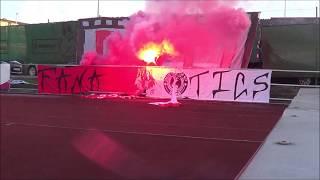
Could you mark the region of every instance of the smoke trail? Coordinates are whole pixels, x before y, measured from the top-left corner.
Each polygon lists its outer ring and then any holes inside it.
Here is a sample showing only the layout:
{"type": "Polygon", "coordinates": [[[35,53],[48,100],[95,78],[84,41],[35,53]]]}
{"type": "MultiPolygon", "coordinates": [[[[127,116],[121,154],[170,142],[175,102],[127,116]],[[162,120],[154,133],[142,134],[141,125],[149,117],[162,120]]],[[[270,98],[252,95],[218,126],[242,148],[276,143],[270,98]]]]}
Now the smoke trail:
{"type": "Polygon", "coordinates": [[[232,7],[238,2],[234,1],[212,0],[187,1],[185,0],[177,0],[175,1],[146,1],[146,8],[144,12],[140,11],[130,17],[130,21],[125,25],[125,33],[115,32],[110,35],[107,40],[108,52],[107,57],[91,57],[89,62],[87,59],[82,61],[83,64],[107,64],[130,65],[141,65],[146,64],[140,59],[138,59],[137,52],[146,44],[152,42],[159,44],[165,40],[170,42],[174,47],[178,55],[172,56],[165,54],[158,58],[157,65],[192,67],[209,67],[240,68],[245,43],[250,25],[250,21],[246,13],[241,9],[236,9],[232,7]]]}

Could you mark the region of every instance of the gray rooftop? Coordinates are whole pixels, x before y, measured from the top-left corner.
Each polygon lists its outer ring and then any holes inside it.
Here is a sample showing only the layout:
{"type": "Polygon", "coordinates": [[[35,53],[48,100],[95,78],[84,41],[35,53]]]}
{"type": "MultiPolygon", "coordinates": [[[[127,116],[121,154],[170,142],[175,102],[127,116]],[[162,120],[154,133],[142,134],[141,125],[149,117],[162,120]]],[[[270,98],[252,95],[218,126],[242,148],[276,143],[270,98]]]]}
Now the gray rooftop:
{"type": "Polygon", "coordinates": [[[254,180],[261,179],[319,179],[319,100],[320,88],[307,88],[305,89],[301,89],[290,105],[285,111],[282,117],[269,135],[261,148],[240,177],[240,179],[246,180],[250,179],[254,180]],[[280,141],[285,141],[289,145],[281,145],[276,143],[280,141]]]}

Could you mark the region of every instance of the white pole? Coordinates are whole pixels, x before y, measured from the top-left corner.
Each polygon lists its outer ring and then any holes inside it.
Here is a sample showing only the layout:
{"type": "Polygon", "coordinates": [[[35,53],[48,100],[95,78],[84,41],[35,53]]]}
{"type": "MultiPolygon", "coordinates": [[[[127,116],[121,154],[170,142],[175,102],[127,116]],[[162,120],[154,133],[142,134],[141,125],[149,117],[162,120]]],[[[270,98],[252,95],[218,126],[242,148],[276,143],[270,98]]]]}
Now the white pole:
{"type": "Polygon", "coordinates": [[[18,19],[17,21],[18,17],[18,13],[16,11],[16,24],[18,24],[18,19]]]}
{"type": "Polygon", "coordinates": [[[286,0],[284,0],[284,4],[285,2],[284,7],[284,17],[286,17],[286,0]]]}
{"type": "Polygon", "coordinates": [[[99,4],[99,0],[98,1],[97,13],[97,17],[100,17],[100,12],[99,11],[100,9],[99,4]]]}

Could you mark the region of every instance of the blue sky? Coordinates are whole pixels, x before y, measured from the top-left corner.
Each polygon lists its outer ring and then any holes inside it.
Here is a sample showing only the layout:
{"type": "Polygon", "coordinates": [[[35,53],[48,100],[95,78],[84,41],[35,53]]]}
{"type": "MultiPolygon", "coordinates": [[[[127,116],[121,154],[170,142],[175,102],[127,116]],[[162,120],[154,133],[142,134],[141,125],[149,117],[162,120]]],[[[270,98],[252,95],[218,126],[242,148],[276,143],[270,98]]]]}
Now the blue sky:
{"type": "MultiPolygon", "coordinates": [[[[59,21],[76,20],[80,18],[97,17],[97,1],[92,0],[88,1],[80,0],[82,1],[65,1],[61,0],[53,1],[25,1],[1,0],[1,18],[16,20],[28,23],[40,23],[47,22],[48,18],[52,22],[59,21]]],[[[284,10],[285,0],[271,0],[267,1],[263,0],[240,0],[238,6],[248,11],[261,11],[261,18],[280,17],[284,17],[284,10]]],[[[101,16],[128,16],[139,10],[144,10],[144,1],[141,0],[137,1],[124,1],[100,0],[100,12],[101,16]]],[[[287,9],[286,13],[287,17],[315,17],[316,13],[316,6],[319,6],[319,0],[287,0],[286,3],[287,9]]]]}

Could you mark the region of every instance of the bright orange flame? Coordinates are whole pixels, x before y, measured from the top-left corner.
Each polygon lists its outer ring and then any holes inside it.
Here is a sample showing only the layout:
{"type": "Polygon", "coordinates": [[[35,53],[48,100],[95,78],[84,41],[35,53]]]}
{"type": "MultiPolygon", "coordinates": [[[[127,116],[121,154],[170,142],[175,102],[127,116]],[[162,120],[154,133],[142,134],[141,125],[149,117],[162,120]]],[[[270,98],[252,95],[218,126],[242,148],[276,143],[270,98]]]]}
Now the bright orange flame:
{"type": "Polygon", "coordinates": [[[155,63],[156,59],[160,57],[161,55],[166,54],[173,56],[175,56],[178,54],[175,49],[173,45],[167,40],[163,40],[160,44],[158,44],[154,42],[150,42],[146,44],[139,50],[137,54],[138,58],[148,63],[155,63]]]}

